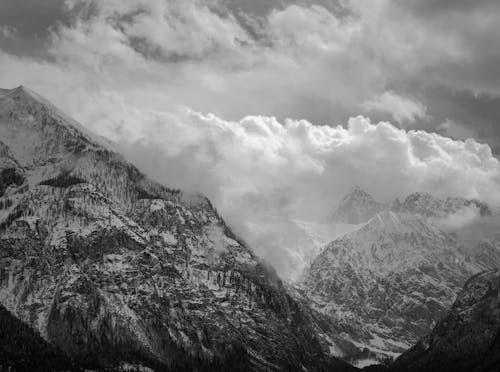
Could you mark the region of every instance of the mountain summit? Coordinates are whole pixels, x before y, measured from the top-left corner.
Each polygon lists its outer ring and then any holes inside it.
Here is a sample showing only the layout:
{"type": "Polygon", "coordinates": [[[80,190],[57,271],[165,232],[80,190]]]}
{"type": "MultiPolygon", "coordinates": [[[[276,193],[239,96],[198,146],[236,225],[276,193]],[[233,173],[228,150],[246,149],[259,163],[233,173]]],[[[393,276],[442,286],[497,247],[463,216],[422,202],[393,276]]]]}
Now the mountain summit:
{"type": "Polygon", "coordinates": [[[149,179],[136,168],[44,99],[24,87],[0,91],[0,303],[19,319],[31,326],[46,340],[86,367],[93,369],[151,368],[165,370],[228,370],[257,371],[350,370],[350,366],[330,357],[319,333],[323,333],[308,309],[294,300],[275,273],[259,260],[248,247],[235,236],[206,197],[168,188],[149,179]]]}
{"type": "Polygon", "coordinates": [[[345,223],[352,224],[359,224],[367,221],[378,213],[387,208],[385,204],[378,202],[369,194],[360,188],[359,187],[355,187],[346,195],[341,200],[334,211],[329,218],[329,222],[345,223]]]}

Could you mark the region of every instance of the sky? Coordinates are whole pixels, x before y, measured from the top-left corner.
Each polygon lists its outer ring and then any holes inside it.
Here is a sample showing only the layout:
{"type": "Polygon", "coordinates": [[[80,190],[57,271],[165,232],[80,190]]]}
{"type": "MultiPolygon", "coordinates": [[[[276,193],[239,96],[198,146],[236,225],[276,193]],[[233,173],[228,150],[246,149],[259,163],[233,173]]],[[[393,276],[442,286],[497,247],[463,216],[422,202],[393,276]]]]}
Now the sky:
{"type": "Polygon", "coordinates": [[[270,261],[286,277],[299,259],[284,237],[290,219],[320,220],[330,213],[341,196],[356,185],[385,202],[415,191],[427,191],[440,196],[458,196],[479,198],[493,204],[500,204],[500,125],[500,3],[495,0],[161,0],[1,0],[0,5],[0,87],[11,88],[22,84],[40,93],[91,130],[114,141],[118,149],[150,176],[168,185],[207,194],[236,231],[255,246],[256,252],[270,261]],[[261,229],[266,216],[284,221],[276,231],[261,229]]]}

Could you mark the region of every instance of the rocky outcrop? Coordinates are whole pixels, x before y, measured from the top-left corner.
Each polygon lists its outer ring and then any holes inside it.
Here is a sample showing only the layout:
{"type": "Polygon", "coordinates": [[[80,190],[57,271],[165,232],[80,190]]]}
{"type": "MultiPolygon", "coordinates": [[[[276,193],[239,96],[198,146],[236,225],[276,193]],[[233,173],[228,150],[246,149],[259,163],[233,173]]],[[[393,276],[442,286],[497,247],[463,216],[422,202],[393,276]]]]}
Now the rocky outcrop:
{"type": "Polygon", "coordinates": [[[500,271],[494,270],[479,274],[470,279],[459,294],[451,309],[444,318],[440,320],[433,330],[413,347],[398,358],[389,370],[396,372],[414,372],[495,372],[500,370],[500,271]]]}
{"type": "Polygon", "coordinates": [[[466,208],[475,208],[480,216],[492,215],[492,212],[487,204],[474,199],[467,199],[456,197],[449,197],[445,199],[436,198],[429,193],[419,192],[410,194],[401,204],[397,202],[393,203],[393,211],[403,213],[417,214],[427,217],[443,218],[456,213],[466,208]]]}

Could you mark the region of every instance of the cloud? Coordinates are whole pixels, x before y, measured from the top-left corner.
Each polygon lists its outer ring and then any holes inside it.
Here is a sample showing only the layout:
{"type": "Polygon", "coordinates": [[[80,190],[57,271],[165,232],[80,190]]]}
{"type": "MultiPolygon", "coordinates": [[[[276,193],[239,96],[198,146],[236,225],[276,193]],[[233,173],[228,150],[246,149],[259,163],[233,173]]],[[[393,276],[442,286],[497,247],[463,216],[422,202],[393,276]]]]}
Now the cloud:
{"type": "Polygon", "coordinates": [[[1,25],[0,23],[0,35],[4,37],[6,39],[13,39],[16,37],[17,31],[15,27],[7,25],[1,25]]]}
{"type": "MultiPolygon", "coordinates": [[[[176,114],[175,125],[171,119],[153,130],[141,132],[138,142],[121,142],[120,146],[130,159],[166,183],[185,188],[198,188],[206,192],[229,222],[252,246],[258,254],[273,264],[281,275],[288,278],[294,278],[310,257],[312,245],[293,219],[319,219],[328,213],[343,193],[355,183],[382,200],[388,201],[415,191],[426,191],[442,197],[457,196],[482,199],[494,204],[500,203],[500,163],[492,154],[489,146],[472,140],[458,141],[436,134],[420,131],[399,129],[387,122],[374,123],[362,116],[351,118],[345,127],[318,126],[303,120],[287,120],[282,123],[271,117],[250,116],[238,121],[228,121],[211,114],[205,115],[188,110],[176,114]]],[[[475,217],[474,211],[465,211],[439,223],[448,229],[468,225],[475,217]]],[[[123,138],[131,138],[127,133],[122,133],[123,138]]]]}
{"type": "Polygon", "coordinates": [[[363,104],[364,108],[370,111],[377,111],[390,113],[395,121],[401,124],[405,122],[415,122],[415,120],[424,118],[426,114],[426,108],[422,103],[399,95],[390,91],[388,91],[373,99],[368,101],[363,104]]]}
{"type": "Polygon", "coordinates": [[[470,138],[475,138],[473,137],[477,134],[466,126],[459,124],[452,120],[447,119],[437,127],[438,132],[448,137],[463,140],[470,138]]]}
{"type": "Polygon", "coordinates": [[[275,116],[281,120],[287,117],[306,118],[317,123],[341,123],[360,113],[373,116],[378,120],[402,121],[408,127],[433,130],[447,118],[458,123],[465,123],[469,130],[496,145],[497,130],[493,124],[500,119],[496,109],[483,110],[486,101],[500,98],[500,61],[496,39],[500,17],[498,2],[493,0],[473,2],[373,0],[369,2],[357,0],[336,1],[302,0],[244,2],[240,0],[126,1],[67,0],[65,17],[58,15],[50,29],[49,54],[68,69],[86,69],[96,75],[89,78],[108,88],[113,84],[122,89],[127,79],[139,84],[171,96],[173,101],[203,112],[211,111],[223,117],[235,120],[249,114],[275,116]],[[471,95],[469,110],[464,110],[456,103],[458,93],[471,95]],[[440,94],[432,94],[440,88],[440,94]]]}
{"type": "Polygon", "coordinates": [[[475,206],[469,206],[461,209],[454,213],[443,218],[430,218],[430,221],[443,230],[455,232],[471,225],[478,222],[481,217],[480,209],[475,206]]]}

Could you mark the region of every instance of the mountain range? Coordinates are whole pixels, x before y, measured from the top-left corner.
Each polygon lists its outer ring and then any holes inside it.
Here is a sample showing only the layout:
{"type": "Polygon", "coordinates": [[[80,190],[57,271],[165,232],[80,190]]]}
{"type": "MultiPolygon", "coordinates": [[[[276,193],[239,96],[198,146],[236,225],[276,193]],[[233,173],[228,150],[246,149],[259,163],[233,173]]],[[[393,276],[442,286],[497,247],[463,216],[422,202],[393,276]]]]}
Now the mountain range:
{"type": "Polygon", "coordinates": [[[350,325],[353,330],[344,337],[366,352],[360,356],[341,349],[339,356],[359,365],[395,358],[429,332],[450,307],[466,280],[479,272],[500,267],[500,245],[497,240],[483,240],[478,243],[464,245],[454,232],[443,229],[441,222],[472,207],[477,212],[478,218],[491,215],[491,211],[487,205],[478,201],[459,198],[437,199],[426,193],[416,193],[409,195],[403,202],[381,203],[357,187],[343,199],[334,215],[356,216],[356,222],[367,221],[360,228],[328,243],[303,274],[298,284],[305,296],[309,298],[314,309],[331,317],[333,323],[350,325]]]}
{"type": "Polygon", "coordinates": [[[22,86],[11,90],[0,90],[0,324],[0,369],[19,371],[39,370],[182,371],[353,371],[371,363],[387,363],[374,369],[395,371],[494,371],[498,366],[499,286],[500,238],[462,240],[455,224],[472,214],[475,219],[486,220],[493,214],[489,206],[483,202],[454,197],[439,199],[425,193],[413,193],[402,201],[382,203],[358,187],[344,197],[325,225],[296,220],[285,221],[297,233],[283,243],[302,247],[305,269],[296,282],[286,283],[234,233],[206,196],[170,188],[151,179],[111,148],[107,141],[91,133],[39,95],[22,86]]]}
{"type": "Polygon", "coordinates": [[[0,303],[16,317],[31,327],[47,341],[86,368],[126,370],[129,366],[163,370],[291,371],[296,370],[351,370],[349,365],[331,356],[320,338],[314,312],[296,301],[272,269],[264,263],[232,232],[206,197],[166,187],[149,179],[120,155],[108,148],[105,142],[89,133],[78,124],[37,94],[23,87],[0,93],[0,303]]]}

